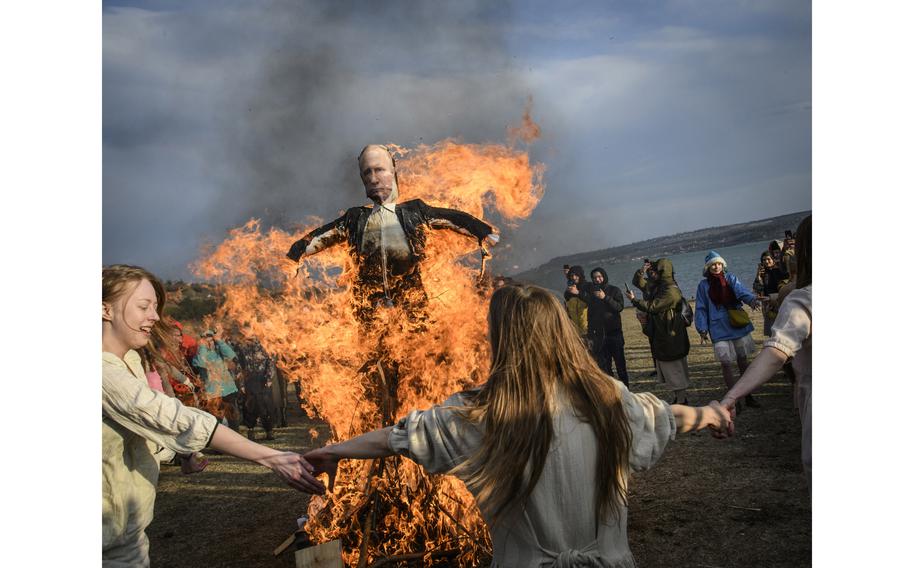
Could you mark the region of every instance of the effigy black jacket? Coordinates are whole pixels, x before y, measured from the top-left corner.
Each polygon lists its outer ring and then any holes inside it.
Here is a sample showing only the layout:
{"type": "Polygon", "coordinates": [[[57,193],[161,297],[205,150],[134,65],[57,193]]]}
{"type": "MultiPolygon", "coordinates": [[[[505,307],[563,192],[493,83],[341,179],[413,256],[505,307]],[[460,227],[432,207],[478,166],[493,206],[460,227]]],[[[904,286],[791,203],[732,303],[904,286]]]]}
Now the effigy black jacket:
{"type": "MultiPolygon", "coordinates": [[[[479,244],[492,232],[492,227],[486,223],[467,213],[452,209],[430,206],[418,198],[395,205],[395,212],[406,236],[414,260],[418,261],[424,258],[426,239],[425,228],[450,229],[477,238],[479,244]]],[[[349,251],[354,259],[363,256],[362,244],[364,230],[369,216],[373,209],[366,206],[349,208],[342,216],[327,224],[312,231],[292,245],[287,255],[291,260],[298,261],[314,238],[326,235],[322,248],[326,248],[347,241],[349,251]]]]}

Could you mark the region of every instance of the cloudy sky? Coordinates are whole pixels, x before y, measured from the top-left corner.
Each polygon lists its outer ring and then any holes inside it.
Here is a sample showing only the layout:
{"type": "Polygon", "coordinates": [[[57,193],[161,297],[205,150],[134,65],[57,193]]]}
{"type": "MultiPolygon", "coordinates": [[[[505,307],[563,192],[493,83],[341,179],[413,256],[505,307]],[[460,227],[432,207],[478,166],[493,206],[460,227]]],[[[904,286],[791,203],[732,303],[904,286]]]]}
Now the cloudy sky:
{"type": "Polygon", "coordinates": [[[543,136],[531,147],[531,159],[546,164],[546,194],[531,219],[508,236],[514,247],[496,260],[502,272],[525,270],[559,255],[607,247],[686,230],[752,220],[811,208],[811,10],[809,1],[670,0],[625,2],[329,1],[189,2],[103,2],[103,263],[137,262],[168,278],[186,278],[202,243],[222,240],[228,230],[255,216],[283,227],[313,214],[330,220],[341,209],[363,202],[363,190],[350,159],[368,142],[380,141],[409,146],[453,137],[468,143],[503,142],[507,125],[517,123],[529,95],[543,136]]]}

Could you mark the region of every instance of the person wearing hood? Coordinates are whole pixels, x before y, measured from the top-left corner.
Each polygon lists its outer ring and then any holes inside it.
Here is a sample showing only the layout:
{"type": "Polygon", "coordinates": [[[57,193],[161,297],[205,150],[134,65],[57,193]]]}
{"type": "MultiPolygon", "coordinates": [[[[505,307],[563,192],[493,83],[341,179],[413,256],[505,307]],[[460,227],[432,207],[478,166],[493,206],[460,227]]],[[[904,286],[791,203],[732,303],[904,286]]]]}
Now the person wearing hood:
{"type": "Polygon", "coordinates": [[[387,146],[374,144],[364,147],[358,159],[360,175],[367,197],[374,203],[373,207],[351,207],[339,218],[310,232],[291,246],[286,257],[295,262],[333,246],[345,243],[359,274],[354,283],[355,314],[361,323],[373,322],[375,310],[382,306],[401,305],[409,315],[418,319],[423,312],[427,301],[420,274],[420,265],[425,256],[426,229],[449,229],[477,239],[483,254],[500,240],[490,225],[463,211],[430,206],[418,198],[399,203],[397,172],[394,159],[387,146]]]}
{"type": "Polygon", "coordinates": [[[568,284],[564,294],[567,309],[570,319],[575,326],[582,338],[586,337],[588,332],[588,296],[590,292],[589,285],[585,280],[584,275],[584,270],[581,265],[571,266],[567,274],[568,280],[568,284]]]}
{"type": "Polygon", "coordinates": [[[763,332],[766,337],[770,337],[773,323],[777,313],[777,305],[776,298],[781,286],[787,283],[787,272],[774,259],[773,255],[767,250],[762,253],[757,273],[753,285],[753,291],[764,300],[762,304],[763,318],[763,332]]]}
{"type": "Polygon", "coordinates": [[[652,297],[648,300],[638,300],[631,289],[625,292],[634,307],[648,314],[647,330],[656,364],[658,376],[674,393],[673,403],[688,404],[687,391],[689,384],[689,374],[687,361],[690,345],[686,323],[682,315],[683,309],[681,305],[685,300],[675,281],[672,262],[668,259],[662,258],[654,263],[655,278],[652,283],[652,297]]]}
{"type": "MultiPolygon", "coordinates": [[[[745,302],[754,310],[760,307],[760,299],[743,285],[735,275],[726,271],[727,263],[719,253],[711,249],[706,257],[703,271],[704,279],[699,283],[696,294],[695,326],[704,343],[710,335],[713,346],[716,360],[720,363],[724,381],[729,390],[736,382],[733,375],[733,363],[737,364],[741,376],[748,368],[748,358],[755,350],[755,345],[751,337],[754,327],[742,307],[745,302]]],[[[747,406],[758,407],[758,403],[750,395],[746,400],[747,406]]]]}
{"type": "Polygon", "coordinates": [[[629,381],[624,352],[624,339],[622,327],[621,315],[624,305],[623,295],[620,289],[609,284],[608,276],[603,268],[597,267],[591,271],[590,293],[587,298],[587,333],[592,353],[600,368],[608,375],[615,376],[611,373],[614,360],[616,367],[616,375],[624,385],[629,386],[629,381]]]}

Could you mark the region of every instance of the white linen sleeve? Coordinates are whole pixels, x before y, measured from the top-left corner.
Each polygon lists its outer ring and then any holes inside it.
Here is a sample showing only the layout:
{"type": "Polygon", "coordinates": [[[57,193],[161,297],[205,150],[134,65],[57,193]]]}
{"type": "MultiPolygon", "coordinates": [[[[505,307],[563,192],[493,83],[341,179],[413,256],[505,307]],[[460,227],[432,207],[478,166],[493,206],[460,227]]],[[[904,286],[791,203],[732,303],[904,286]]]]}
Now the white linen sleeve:
{"type": "Polygon", "coordinates": [[[632,436],[632,441],[629,462],[633,471],[641,471],[646,470],[653,466],[661,456],[670,440],[675,439],[676,429],[675,419],[671,410],[670,405],[650,393],[631,393],[622,385],[623,404],[627,417],[632,436]]]}
{"type": "Polygon", "coordinates": [[[787,296],[780,308],[777,316],[772,327],[772,335],[763,345],[773,347],[784,353],[788,358],[792,358],[801,347],[811,333],[811,292],[805,289],[796,289],[787,296]]]}
{"type": "MultiPolygon", "coordinates": [[[[480,435],[476,428],[459,416],[456,408],[461,406],[438,405],[424,411],[415,410],[399,421],[390,432],[389,445],[395,453],[410,458],[431,473],[446,473],[467,459],[473,447],[480,442],[480,435]]],[[[457,405],[458,399],[453,396],[445,404],[457,405]]]]}
{"type": "Polygon", "coordinates": [[[179,453],[191,453],[204,449],[211,439],[219,421],[212,415],[199,409],[185,406],[178,400],[152,389],[125,370],[106,370],[102,375],[102,411],[104,415],[130,431],[158,445],[179,453]]]}

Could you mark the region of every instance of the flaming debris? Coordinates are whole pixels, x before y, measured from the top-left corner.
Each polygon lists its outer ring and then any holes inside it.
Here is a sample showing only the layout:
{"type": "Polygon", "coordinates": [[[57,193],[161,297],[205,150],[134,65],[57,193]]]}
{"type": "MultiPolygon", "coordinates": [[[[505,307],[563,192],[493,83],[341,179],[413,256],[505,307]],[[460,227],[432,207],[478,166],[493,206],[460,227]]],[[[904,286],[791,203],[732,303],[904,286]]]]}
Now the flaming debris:
{"type": "MultiPolygon", "coordinates": [[[[238,323],[280,359],[278,364],[290,379],[300,382],[306,414],[327,421],[335,441],[376,428],[411,411],[442,402],[448,395],[483,381],[489,363],[485,317],[488,294],[476,281],[481,262],[475,240],[451,231],[429,231],[421,272],[427,296],[427,319],[416,324],[396,307],[381,310],[376,325],[359,326],[352,302],[357,272],[345,247],[337,246],[305,258],[299,271],[283,255],[299,236],[320,224],[314,219],[296,235],[275,228],[263,231],[258,220],[249,220],[194,265],[196,275],[223,284],[226,298],[216,317],[238,323]]],[[[449,476],[429,476],[409,460],[392,458],[384,460],[342,462],[333,494],[311,498],[307,531],[315,543],[342,538],[346,564],[362,566],[377,559],[424,553],[428,562],[449,562],[455,554],[460,565],[471,566],[489,559],[489,534],[464,484],[449,476]]],[[[505,145],[469,145],[448,140],[411,149],[396,147],[401,199],[421,198],[429,204],[462,210],[495,225],[490,219],[513,227],[532,213],[543,194],[543,165],[530,163],[527,153],[505,145]]],[[[526,109],[525,123],[533,125],[526,109]]]]}

